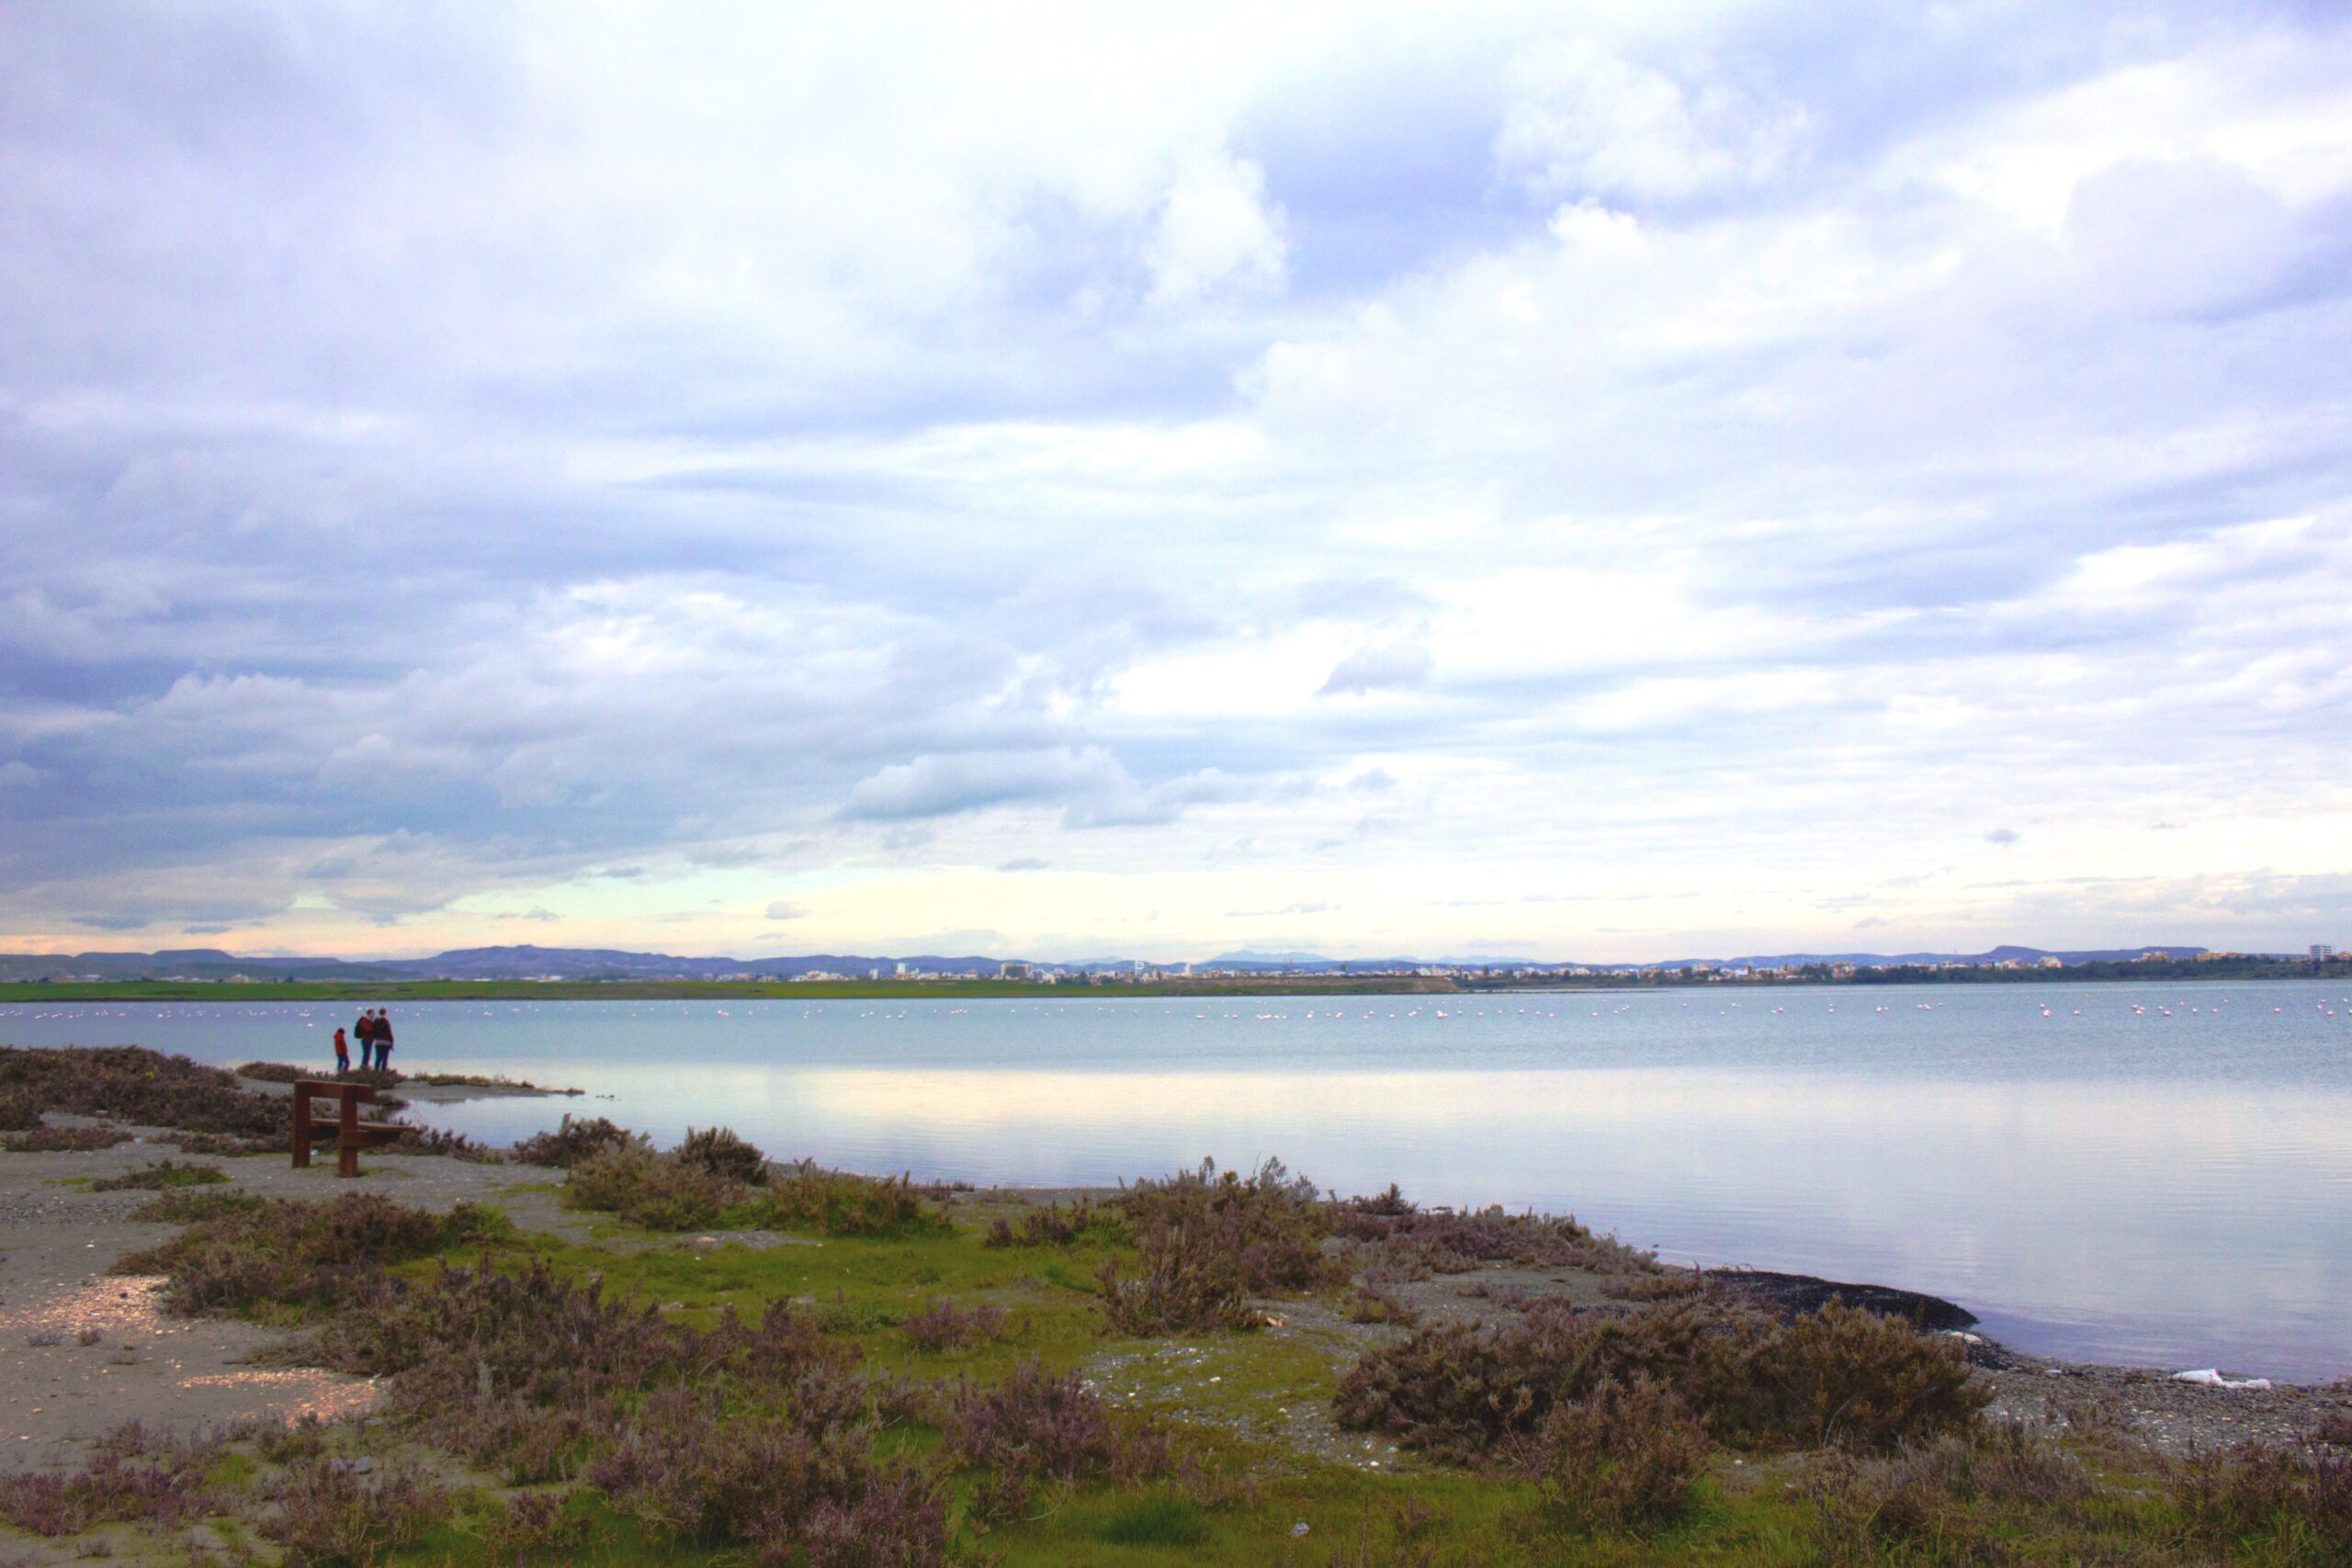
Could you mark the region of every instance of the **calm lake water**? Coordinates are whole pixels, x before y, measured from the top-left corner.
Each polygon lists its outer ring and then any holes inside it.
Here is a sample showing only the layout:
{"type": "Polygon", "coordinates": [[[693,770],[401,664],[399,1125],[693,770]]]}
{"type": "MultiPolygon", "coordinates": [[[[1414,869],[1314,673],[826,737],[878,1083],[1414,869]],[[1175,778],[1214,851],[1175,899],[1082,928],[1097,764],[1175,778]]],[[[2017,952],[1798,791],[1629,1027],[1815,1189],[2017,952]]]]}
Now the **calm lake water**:
{"type": "MultiPolygon", "coordinates": [[[[669,1144],[692,1125],[728,1123],[779,1157],[978,1183],[1104,1184],[1200,1160],[1246,1167],[1271,1154],[1341,1193],[1396,1182],[1419,1200],[1566,1212],[1675,1260],[1747,1264],[1923,1289],[1970,1307],[2007,1343],[2064,1356],[2314,1380],[2352,1372],[2352,1002],[2322,982],[2211,985],[2053,984],[1450,998],[1123,998],[1087,995],[1046,1000],[414,1003],[394,1007],[401,1068],[496,1072],[585,1089],[605,1101],[509,1100],[418,1110],[452,1129],[502,1143],[552,1124],[565,1110],[609,1114],[669,1144]]],[[[356,1012],[291,1004],[0,1006],[0,1043],[139,1043],[221,1065],[259,1058],[330,1063],[330,1032],[356,1012]]]]}

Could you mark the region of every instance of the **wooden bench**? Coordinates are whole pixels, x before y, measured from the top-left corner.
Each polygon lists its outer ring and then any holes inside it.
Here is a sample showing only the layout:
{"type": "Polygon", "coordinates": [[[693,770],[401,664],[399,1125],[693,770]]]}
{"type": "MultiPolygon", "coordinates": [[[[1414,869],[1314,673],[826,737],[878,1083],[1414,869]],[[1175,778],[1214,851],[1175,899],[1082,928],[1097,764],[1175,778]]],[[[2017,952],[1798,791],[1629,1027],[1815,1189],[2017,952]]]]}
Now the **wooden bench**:
{"type": "Polygon", "coordinates": [[[406,1129],[396,1123],[359,1121],[359,1105],[378,1100],[377,1092],[362,1084],[334,1081],[301,1080],[293,1084],[292,1165],[298,1168],[309,1168],[313,1145],[334,1142],[338,1149],[338,1177],[351,1178],[359,1175],[359,1150],[396,1142],[406,1129]],[[314,1121],[311,1107],[312,1098],[338,1100],[338,1115],[331,1122],[314,1121]]]}

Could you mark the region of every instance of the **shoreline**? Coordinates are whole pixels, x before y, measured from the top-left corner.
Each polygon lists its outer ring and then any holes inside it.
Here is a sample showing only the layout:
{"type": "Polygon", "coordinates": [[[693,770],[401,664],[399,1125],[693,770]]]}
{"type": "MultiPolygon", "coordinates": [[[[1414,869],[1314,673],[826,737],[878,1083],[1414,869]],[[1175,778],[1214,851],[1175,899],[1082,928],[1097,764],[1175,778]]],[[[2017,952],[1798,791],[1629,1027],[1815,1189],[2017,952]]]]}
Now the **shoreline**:
{"type": "MultiPolygon", "coordinates": [[[[118,1258],[163,1240],[178,1227],[129,1217],[153,1193],[92,1191],[92,1179],[118,1176],[179,1151],[158,1141],[168,1129],[124,1127],[139,1140],[96,1151],[32,1154],[0,1151],[0,1330],[16,1340],[0,1362],[0,1411],[11,1416],[17,1440],[0,1446],[0,1472],[64,1463],[109,1426],[128,1417],[164,1425],[364,1414],[376,1396],[365,1381],[313,1370],[257,1368],[291,1336],[233,1317],[166,1318],[158,1308],[159,1280],[109,1275],[118,1258]]],[[[2104,1421],[2159,1452],[2182,1456],[2248,1441],[2285,1439],[2352,1404],[2352,1379],[2254,1388],[2214,1387],[2179,1381],[2171,1370],[2037,1358],[1941,1321],[1975,1320],[1957,1304],[1902,1289],[1763,1270],[1692,1270],[1780,1314],[1805,1311],[1827,1299],[1928,1312],[1928,1331],[1958,1338],[1975,1376],[1992,1388],[1991,1415],[2045,1429],[2104,1421]]],[[[476,1164],[440,1156],[368,1156],[359,1182],[339,1182],[326,1161],[298,1171],[280,1156],[260,1155],[215,1160],[236,1190],[267,1197],[332,1198],[351,1191],[373,1191],[404,1204],[445,1213],[460,1201],[494,1202],[520,1229],[564,1244],[660,1254],[812,1245],[772,1233],[618,1234],[607,1217],[564,1207],[561,1171],[528,1166],[476,1164]]],[[[1489,1322],[1552,1294],[1583,1302],[1591,1282],[1553,1267],[1485,1263],[1469,1271],[1388,1287],[1428,1324],[1489,1322]]],[[[1105,1195],[1113,1189],[997,1187],[953,1193],[955,1210],[967,1220],[1105,1195]]],[[[1325,1303],[1271,1297],[1264,1304],[1296,1330],[1329,1340],[1374,1344],[1393,1328],[1351,1326],[1325,1303]]],[[[89,1118],[58,1116],[51,1124],[89,1124],[89,1118]]]]}
{"type": "Polygon", "coordinates": [[[2317,972],[2307,962],[2283,961],[2254,966],[2177,964],[2155,973],[2132,973],[2130,965],[2084,965],[2060,970],[1896,969],[1858,972],[1855,976],[1750,976],[1659,975],[1652,977],[1314,976],[1051,984],[1013,980],[865,981],[732,981],[650,980],[485,981],[0,982],[0,1004],[120,1002],[407,1002],[483,1000],[877,1000],[1002,998],[1102,1000],[1122,998],[1367,996],[1483,996],[1673,992],[1735,993],[1753,991],[2038,985],[2210,985],[2342,980],[2338,968],[2317,972]]]}

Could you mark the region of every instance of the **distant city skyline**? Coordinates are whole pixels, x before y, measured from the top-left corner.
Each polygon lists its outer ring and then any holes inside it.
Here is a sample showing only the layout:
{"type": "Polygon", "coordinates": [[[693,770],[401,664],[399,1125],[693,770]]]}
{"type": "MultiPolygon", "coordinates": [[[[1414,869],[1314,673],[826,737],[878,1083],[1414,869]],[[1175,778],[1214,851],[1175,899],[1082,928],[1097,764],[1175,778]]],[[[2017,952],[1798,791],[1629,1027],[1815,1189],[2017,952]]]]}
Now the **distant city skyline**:
{"type": "Polygon", "coordinates": [[[514,942],[696,953],[1515,953],[1623,963],[1669,953],[2109,947],[2119,933],[2293,953],[2352,929],[2352,11],[2290,4],[1864,6],[1734,0],[1712,6],[1188,6],[1180,12],[577,7],[14,6],[0,39],[0,947],[416,953],[514,942]]]}

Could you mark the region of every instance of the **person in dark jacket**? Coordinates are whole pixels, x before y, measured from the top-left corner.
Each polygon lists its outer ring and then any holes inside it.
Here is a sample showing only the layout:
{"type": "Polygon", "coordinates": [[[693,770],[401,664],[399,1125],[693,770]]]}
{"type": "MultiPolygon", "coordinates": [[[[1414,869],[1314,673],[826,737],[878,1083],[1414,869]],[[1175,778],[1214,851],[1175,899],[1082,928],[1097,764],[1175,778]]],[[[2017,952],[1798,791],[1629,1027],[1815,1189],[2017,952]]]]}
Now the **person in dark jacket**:
{"type": "Polygon", "coordinates": [[[379,1071],[389,1071],[389,1064],[394,1043],[392,1028],[386,1010],[378,1009],[376,1023],[377,1065],[379,1071]]]}
{"type": "Polygon", "coordinates": [[[364,1010],[353,1028],[352,1036],[360,1047],[360,1067],[364,1071],[372,1067],[374,1036],[372,1010],[364,1010]]]}

